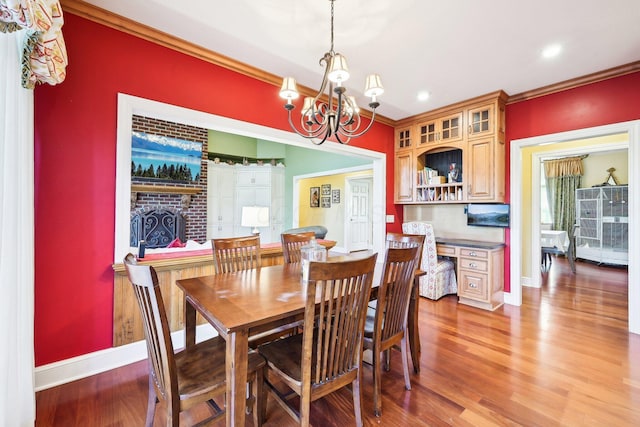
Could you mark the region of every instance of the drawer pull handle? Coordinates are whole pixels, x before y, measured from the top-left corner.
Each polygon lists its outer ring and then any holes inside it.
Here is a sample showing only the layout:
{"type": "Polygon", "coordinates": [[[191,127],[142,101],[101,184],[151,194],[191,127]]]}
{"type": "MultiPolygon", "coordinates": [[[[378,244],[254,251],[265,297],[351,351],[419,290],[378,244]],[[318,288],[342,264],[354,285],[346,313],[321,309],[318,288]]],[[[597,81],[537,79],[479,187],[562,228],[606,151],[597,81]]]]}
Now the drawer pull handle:
{"type": "Polygon", "coordinates": [[[473,251],[468,254],[471,256],[475,256],[473,257],[477,256],[477,253],[473,251]]]}
{"type": "Polygon", "coordinates": [[[474,289],[478,287],[478,285],[474,283],[470,283],[469,286],[469,288],[473,288],[474,289]]]}
{"type": "Polygon", "coordinates": [[[477,266],[477,264],[472,262],[471,264],[470,262],[469,266],[472,268],[476,268],[477,266]]]}

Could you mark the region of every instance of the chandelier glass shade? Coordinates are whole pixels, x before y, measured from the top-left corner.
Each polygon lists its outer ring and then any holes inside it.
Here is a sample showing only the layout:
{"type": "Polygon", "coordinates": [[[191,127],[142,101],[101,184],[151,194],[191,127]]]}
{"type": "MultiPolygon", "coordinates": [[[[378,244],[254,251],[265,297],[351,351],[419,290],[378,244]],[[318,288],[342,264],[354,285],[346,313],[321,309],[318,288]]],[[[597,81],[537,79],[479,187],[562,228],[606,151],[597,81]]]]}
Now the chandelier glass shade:
{"type": "Polygon", "coordinates": [[[331,44],[330,49],[320,60],[320,64],[324,66],[324,74],[321,86],[315,97],[305,97],[300,115],[300,122],[298,127],[291,116],[295,106],[292,101],[299,97],[295,79],[291,77],[284,77],[279,96],[286,99],[285,108],[288,112],[288,120],[291,127],[297,134],[310,140],[315,144],[320,145],[333,136],[339,143],[346,144],[352,138],[361,136],[369,130],[374,122],[376,108],[380,105],[377,99],[384,91],[379,74],[371,74],[366,78],[364,95],[370,98],[369,106],[373,112],[369,123],[366,127],[362,125],[359,108],[354,97],[346,95],[346,89],[342,84],[349,79],[349,71],[346,59],[343,55],[334,51],[334,0],[329,0],[331,4],[331,44]]]}

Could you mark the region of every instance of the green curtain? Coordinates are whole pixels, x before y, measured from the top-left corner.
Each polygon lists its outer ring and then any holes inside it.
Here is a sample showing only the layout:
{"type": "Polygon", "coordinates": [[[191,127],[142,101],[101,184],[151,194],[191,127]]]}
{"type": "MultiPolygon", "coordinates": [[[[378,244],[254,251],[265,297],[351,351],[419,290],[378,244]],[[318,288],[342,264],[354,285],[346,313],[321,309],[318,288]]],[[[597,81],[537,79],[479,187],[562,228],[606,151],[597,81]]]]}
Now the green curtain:
{"type": "Polygon", "coordinates": [[[581,175],[568,175],[551,178],[548,178],[549,185],[547,188],[552,191],[552,198],[553,202],[552,206],[553,226],[553,230],[563,230],[567,231],[569,237],[573,239],[573,226],[575,222],[576,212],[576,200],[575,195],[576,189],[580,188],[581,179],[581,175]]]}
{"type": "Polygon", "coordinates": [[[553,225],[553,230],[562,230],[566,231],[570,239],[573,239],[573,232],[576,214],[576,203],[575,192],[580,186],[583,169],[582,159],[586,157],[586,156],[571,157],[544,161],[545,176],[547,180],[547,191],[551,201],[550,206],[552,211],[553,225]]]}

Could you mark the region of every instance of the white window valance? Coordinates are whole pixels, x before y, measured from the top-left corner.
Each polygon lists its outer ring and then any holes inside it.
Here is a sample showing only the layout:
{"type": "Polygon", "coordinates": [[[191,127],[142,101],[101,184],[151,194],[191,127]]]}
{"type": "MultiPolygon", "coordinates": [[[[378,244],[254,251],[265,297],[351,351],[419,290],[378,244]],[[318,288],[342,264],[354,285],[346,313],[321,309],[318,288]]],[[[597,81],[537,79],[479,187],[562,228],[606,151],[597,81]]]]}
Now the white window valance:
{"type": "Polygon", "coordinates": [[[7,33],[22,29],[27,29],[29,35],[26,39],[23,47],[22,60],[22,87],[32,89],[36,84],[47,83],[53,85],[60,83],[65,79],[68,61],[64,39],[62,34],[63,16],[61,6],[57,0],[0,0],[0,32],[7,33]]]}

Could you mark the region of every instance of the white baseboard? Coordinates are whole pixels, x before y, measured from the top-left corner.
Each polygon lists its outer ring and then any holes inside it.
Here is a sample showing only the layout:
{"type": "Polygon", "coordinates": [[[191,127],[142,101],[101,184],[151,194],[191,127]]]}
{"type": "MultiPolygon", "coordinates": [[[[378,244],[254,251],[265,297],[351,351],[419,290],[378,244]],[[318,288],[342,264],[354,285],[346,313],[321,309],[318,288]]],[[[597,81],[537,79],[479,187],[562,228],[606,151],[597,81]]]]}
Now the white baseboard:
{"type": "MultiPolygon", "coordinates": [[[[144,340],[95,352],[37,367],[34,369],[35,391],[39,391],[113,369],[145,359],[147,355],[146,344],[144,340]]],[[[198,342],[217,335],[216,331],[209,325],[204,324],[197,327],[196,335],[198,342]]],[[[184,331],[172,332],[172,341],[176,349],[184,346],[184,331]]]]}
{"type": "Polygon", "coordinates": [[[504,304],[512,305],[517,306],[521,305],[519,301],[516,300],[512,293],[508,292],[504,292],[503,294],[504,304]]]}
{"type": "Polygon", "coordinates": [[[541,281],[539,277],[538,277],[536,281],[536,278],[527,277],[523,277],[522,276],[521,281],[522,286],[537,288],[541,288],[541,281]]]}

